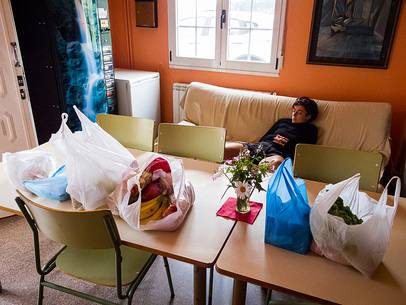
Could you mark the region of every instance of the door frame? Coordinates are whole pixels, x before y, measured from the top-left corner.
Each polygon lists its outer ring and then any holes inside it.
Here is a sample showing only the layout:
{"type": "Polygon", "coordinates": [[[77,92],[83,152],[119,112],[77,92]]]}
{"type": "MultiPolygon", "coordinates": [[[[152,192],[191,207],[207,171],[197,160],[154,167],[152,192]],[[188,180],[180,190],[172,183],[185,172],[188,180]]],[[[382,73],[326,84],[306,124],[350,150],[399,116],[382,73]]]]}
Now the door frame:
{"type": "Polygon", "coordinates": [[[20,50],[16,28],[15,26],[13,13],[10,0],[0,0],[0,14],[3,14],[5,21],[6,30],[6,34],[8,41],[7,47],[9,51],[10,58],[14,57],[13,51],[10,44],[12,42],[16,42],[17,47],[16,52],[18,59],[21,64],[21,67],[16,67],[13,71],[13,76],[16,83],[17,83],[17,75],[22,75],[24,82],[24,87],[19,87],[17,84],[17,87],[24,89],[26,97],[24,100],[19,98],[20,103],[19,104],[20,112],[22,116],[23,126],[21,127],[25,130],[27,149],[32,148],[38,146],[38,142],[36,134],[34,121],[32,112],[31,105],[27,83],[24,70],[24,67],[20,50]]]}

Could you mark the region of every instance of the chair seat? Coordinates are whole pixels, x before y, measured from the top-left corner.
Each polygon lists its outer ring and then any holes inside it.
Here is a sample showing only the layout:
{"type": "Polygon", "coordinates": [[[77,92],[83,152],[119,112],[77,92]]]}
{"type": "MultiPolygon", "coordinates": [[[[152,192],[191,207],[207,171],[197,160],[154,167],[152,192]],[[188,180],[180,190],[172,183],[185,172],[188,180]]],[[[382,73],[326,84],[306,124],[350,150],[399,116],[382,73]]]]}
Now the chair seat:
{"type": "MultiPolygon", "coordinates": [[[[74,277],[79,278],[94,283],[106,286],[116,286],[115,253],[114,249],[80,249],[68,247],[58,256],[56,263],[57,267],[63,272],[74,277]]],[[[122,284],[125,285],[129,284],[138,274],[142,269],[152,254],[139,250],[123,246],[120,247],[123,260],[121,264],[122,276],[122,284]]]]}

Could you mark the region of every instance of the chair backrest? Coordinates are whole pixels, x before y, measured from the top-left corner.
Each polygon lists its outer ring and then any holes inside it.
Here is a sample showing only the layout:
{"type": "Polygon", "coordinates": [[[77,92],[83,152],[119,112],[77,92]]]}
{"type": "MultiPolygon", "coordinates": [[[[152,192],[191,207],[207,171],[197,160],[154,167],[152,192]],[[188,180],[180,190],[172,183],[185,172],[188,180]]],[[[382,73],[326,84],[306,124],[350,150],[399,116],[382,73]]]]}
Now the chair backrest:
{"type": "Polygon", "coordinates": [[[17,196],[16,200],[28,222],[34,221],[37,229],[50,239],[65,245],[77,248],[88,248],[93,249],[114,248],[114,243],[105,223],[109,222],[113,229],[116,243],[120,243],[119,235],[112,216],[111,211],[107,210],[83,211],[65,211],[53,209],[43,206],[31,201],[20,193],[18,198],[17,196]],[[25,206],[28,208],[29,214],[24,213],[25,206]]]}
{"type": "Polygon", "coordinates": [[[158,152],[168,154],[179,156],[216,162],[222,162],[224,157],[224,149],[226,132],[225,128],[200,126],[189,126],[166,123],[160,123],[158,130],[158,152]]]}
{"type": "Polygon", "coordinates": [[[125,147],[138,149],[146,151],[153,151],[154,131],[155,123],[152,119],[139,118],[128,116],[105,114],[97,114],[96,119],[97,123],[107,132],[121,143],[125,147]]]}
{"type": "Polygon", "coordinates": [[[357,173],[361,174],[360,183],[360,188],[369,191],[377,191],[377,188],[381,170],[383,158],[381,154],[377,152],[368,152],[332,147],[322,145],[302,144],[298,144],[296,147],[294,162],[294,175],[301,178],[329,183],[336,183],[346,179],[357,173]]]}

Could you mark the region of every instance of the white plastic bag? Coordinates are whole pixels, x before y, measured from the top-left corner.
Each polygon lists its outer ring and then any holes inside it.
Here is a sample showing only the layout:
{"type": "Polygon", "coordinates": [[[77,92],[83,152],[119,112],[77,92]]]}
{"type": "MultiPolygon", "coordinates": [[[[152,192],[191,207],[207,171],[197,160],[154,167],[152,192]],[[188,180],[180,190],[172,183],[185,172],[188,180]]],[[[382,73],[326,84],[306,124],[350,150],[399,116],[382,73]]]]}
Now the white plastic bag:
{"type": "Polygon", "coordinates": [[[397,176],[392,178],[384,190],[378,202],[371,198],[367,194],[358,191],[360,175],[358,174],[350,178],[334,185],[329,185],[319,193],[310,214],[310,225],[314,240],[322,255],[330,259],[343,264],[351,265],[365,275],[370,276],[376,269],[382,260],[389,243],[390,235],[394,217],[397,209],[400,192],[400,180],[397,176]],[[359,218],[363,220],[363,223],[356,225],[348,225],[340,218],[327,213],[339,196],[342,198],[345,206],[349,206],[352,212],[359,218]],[[393,206],[387,206],[387,192],[388,186],[394,178],[397,180],[393,206]]]}
{"type": "Polygon", "coordinates": [[[80,132],[76,132],[74,136],[79,137],[81,141],[85,141],[86,143],[90,143],[99,147],[104,148],[119,155],[124,156],[134,161],[133,155],[120,143],[113,137],[102,128],[98,124],[91,121],[74,105],[73,107],[81,123],[82,131],[80,132]]]}
{"type": "MultiPolygon", "coordinates": [[[[176,230],[183,221],[188,211],[194,202],[195,196],[193,187],[190,182],[185,181],[184,174],[183,164],[181,160],[173,158],[167,158],[157,154],[153,154],[139,163],[143,164],[140,168],[132,167],[126,173],[121,183],[109,197],[108,204],[114,215],[117,214],[129,224],[132,228],[140,230],[156,230],[171,231],[176,230]],[[176,211],[159,220],[152,220],[145,224],[141,224],[140,219],[141,201],[142,189],[136,201],[129,205],[132,187],[137,186],[140,190],[140,178],[143,172],[156,158],[161,158],[167,161],[170,167],[170,173],[173,189],[173,193],[171,197],[171,203],[176,206],[176,211]]],[[[160,179],[161,170],[157,170],[153,174],[152,180],[160,179]]]]}
{"type": "Polygon", "coordinates": [[[23,184],[24,181],[48,178],[51,173],[55,171],[55,163],[50,153],[38,150],[27,150],[14,153],[3,153],[3,160],[6,174],[13,185],[22,190],[28,191],[23,184]]]}
{"type": "Polygon", "coordinates": [[[52,135],[50,142],[63,158],[66,165],[66,172],[68,183],[67,191],[70,195],[72,199],[80,202],[86,210],[93,210],[105,204],[105,199],[115,188],[122,178],[123,174],[135,160],[128,150],[96,124],[92,122],[75,107],[74,108],[81,122],[83,130],[73,134],[66,123],[68,118],[67,114],[62,114],[62,123],[58,132],[52,135]]]}

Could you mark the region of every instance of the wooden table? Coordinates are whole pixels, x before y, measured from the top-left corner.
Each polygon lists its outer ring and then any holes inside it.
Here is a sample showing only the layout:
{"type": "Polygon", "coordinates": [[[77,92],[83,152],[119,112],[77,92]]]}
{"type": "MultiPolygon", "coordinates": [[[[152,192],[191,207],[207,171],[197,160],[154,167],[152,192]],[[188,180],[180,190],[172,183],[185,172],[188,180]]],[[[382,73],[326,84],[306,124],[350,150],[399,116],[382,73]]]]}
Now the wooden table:
{"type": "MultiPolygon", "coordinates": [[[[138,231],[131,228],[121,219],[116,217],[116,223],[122,240],[124,244],[181,261],[194,264],[194,304],[206,304],[206,269],[213,266],[222,248],[234,226],[236,222],[216,217],[216,212],[221,205],[220,198],[226,187],[227,181],[223,177],[213,182],[212,175],[219,165],[214,163],[187,159],[182,159],[184,164],[186,179],[191,181],[195,189],[196,197],[194,205],[190,210],[183,224],[175,232],[151,231],[138,231]]],[[[0,208],[12,212],[21,214],[14,200],[15,194],[13,186],[5,178],[4,171],[0,164],[0,208]]],[[[71,210],[72,206],[70,200],[62,203],[37,197],[28,193],[23,193],[33,201],[51,208],[71,210]]],[[[129,150],[141,159],[150,153],[134,150],[129,150]]],[[[39,148],[52,152],[50,146],[39,148]]]]}
{"type": "MultiPolygon", "coordinates": [[[[352,304],[356,305],[371,304],[406,304],[406,265],[405,261],[406,249],[406,198],[401,198],[395,219],[389,247],[382,263],[370,280],[352,267],[339,264],[313,254],[301,255],[264,243],[265,217],[265,208],[252,226],[238,221],[217,261],[216,270],[220,273],[234,278],[233,305],[245,304],[246,290],[246,281],[265,287],[293,294],[319,302],[324,303],[352,304]]],[[[309,201],[313,203],[315,198],[324,185],[318,182],[306,181],[308,191],[309,201]]],[[[379,194],[369,193],[373,198],[378,198],[379,194]]]]}

